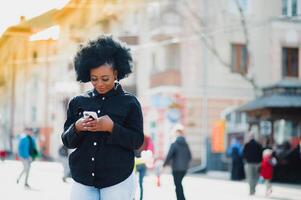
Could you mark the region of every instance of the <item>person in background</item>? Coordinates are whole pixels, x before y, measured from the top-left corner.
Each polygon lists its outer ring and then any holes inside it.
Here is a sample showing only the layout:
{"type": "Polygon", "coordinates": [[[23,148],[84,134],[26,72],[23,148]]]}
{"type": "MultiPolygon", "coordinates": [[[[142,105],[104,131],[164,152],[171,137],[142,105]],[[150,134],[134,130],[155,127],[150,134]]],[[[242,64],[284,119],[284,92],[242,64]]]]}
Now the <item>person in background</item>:
{"type": "Polygon", "coordinates": [[[136,171],[138,172],[139,176],[139,180],[140,196],[140,200],[144,199],[143,198],[143,181],[145,174],[146,176],[147,169],[148,167],[152,167],[153,162],[154,148],[153,143],[151,137],[146,134],[144,136],[144,140],[143,144],[139,149],[135,151],[135,153],[136,159],[135,157],[136,171]]]}
{"type": "Polygon", "coordinates": [[[263,178],[266,183],[266,191],[265,195],[268,196],[272,193],[272,187],[271,180],[273,176],[273,166],[277,165],[276,164],[276,159],[272,156],[273,152],[271,149],[265,149],[263,152],[263,158],[261,164],[260,172],[260,176],[263,178]]]}
{"type": "Polygon", "coordinates": [[[38,154],[38,153],[35,140],[34,139],[32,136],[32,129],[30,128],[25,128],[25,133],[22,135],[21,136],[18,147],[18,155],[23,165],[23,168],[20,174],[17,179],[17,183],[19,183],[20,180],[24,173],[25,175],[25,180],[24,184],[25,188],[30,188],[30,186],[28,183],[29,174],[32,161],[34,161],[38,154]]]}
{"type": "Polygon", "coordinates": [[[228,156],[232,157],[231,158],[231,180],[241,180],[245,178],[244,168],[242,156],[242,150],[243,148],[239,141],[238,142],[237,138],[233,138],[231,141],[231,144],[227,152],[228,156]]]}
{"type": "Polygon", "coordinates": [[[0,159],[3,163],[4,162],[7,156],[7,154],[6,150],[0,150],[0,159]]]}
{"type": "Polygon", "coordinates": [[[192,158],[190,149],[185,139],[184,134],[184,129],[183,125],[177,124],[174,129],[176,133],[177,137],[176,136],[176,141],[172,143],[170,147],[166,158],[163,165],[164,167],[169,164],[171,164],[172,169],[172,173],[174,181],[177,199],[178,200],[185,200],[184,192],[183,190],[182,181],[187,172],[191,158],[192,158]]]}
{"type": "Polygon", "coordinates": [[[154,160],[154,169],[156,177],[156,186],[159,187],[161,186],[161,177],[162,169],[164,162],[161,158],[158,158],[154,160]]]}
{"type": "Polygon", "coordinates": [[[249,186],[249,193],[250,195],[254,195],[256,191],[256,186],[258,182],[259,176],[259,171],[260,165],[262,158],[262,146],[255,140],[254,135],[253,133],[249,133],[249,141],[244,145],[243,152],[243,156],[245,163],[245,172],[246,176],[249,186]]]}
{"type": "Polygon", "coordinates": [[[63,168],[63,176],[62,178],[63,182],[66,182],[68,177],[70,177],[71,176],[69,164],[68,157],[69,155],[68,148],[63,145],[61,145],[58,152],[59,154],[59,159],[62,164],[63,168]]]}

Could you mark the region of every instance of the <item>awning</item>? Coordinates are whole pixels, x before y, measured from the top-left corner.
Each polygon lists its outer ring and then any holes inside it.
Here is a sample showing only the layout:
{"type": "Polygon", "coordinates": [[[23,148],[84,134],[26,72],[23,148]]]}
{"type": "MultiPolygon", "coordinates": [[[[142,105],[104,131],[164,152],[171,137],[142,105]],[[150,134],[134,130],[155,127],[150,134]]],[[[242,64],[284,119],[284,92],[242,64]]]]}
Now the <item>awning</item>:
{"type": "Polygon", "coordinates": [[[267,96],[263,96],[256,99],[242,106],[237,109],[239,111],[246,111],[257,110],[267,108],[301,108],[301,96],[289,95],[280,95],[274,94],[276,95],[267,96]]]}

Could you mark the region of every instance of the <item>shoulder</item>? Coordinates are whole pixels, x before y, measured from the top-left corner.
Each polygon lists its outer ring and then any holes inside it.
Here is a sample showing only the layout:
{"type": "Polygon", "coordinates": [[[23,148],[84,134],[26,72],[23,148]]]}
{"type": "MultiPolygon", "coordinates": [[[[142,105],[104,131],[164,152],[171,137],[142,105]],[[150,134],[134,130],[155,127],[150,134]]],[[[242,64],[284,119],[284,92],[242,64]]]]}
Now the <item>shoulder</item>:
{"type": "Polygon", "coordinates": [[[133,94],[125,91],[122,96],[124,100],[133,106],[137,106],[140,107],[140,103],[136,96],[133,94]]]}
{"type": "Polygon", "coordinates": [[[173,142],[170,147],[171,148],[173,149],[178,147],[178,144],[175,142],[173,142]]]}
{"type": "Polygon", "coordinates": [[[248,149],[250,145],[250,143],[246,143],[243,148],[246,149],[248,149]]]}
{"type": "Polygon", "coordinates": [[[20,138],[20,143],[24,143],[25,141],[25,143],[29,141],[28,137],[26,135],[22,135],[20,138]]]}
{"type": "Polygon", "coordinates": [[[69,104],[73,104],[83,100],[90,99],[92,96],[93,92],[94,91],[91,90],[87,91],[78,95],[74,96],[70,99],[69,104]]]}

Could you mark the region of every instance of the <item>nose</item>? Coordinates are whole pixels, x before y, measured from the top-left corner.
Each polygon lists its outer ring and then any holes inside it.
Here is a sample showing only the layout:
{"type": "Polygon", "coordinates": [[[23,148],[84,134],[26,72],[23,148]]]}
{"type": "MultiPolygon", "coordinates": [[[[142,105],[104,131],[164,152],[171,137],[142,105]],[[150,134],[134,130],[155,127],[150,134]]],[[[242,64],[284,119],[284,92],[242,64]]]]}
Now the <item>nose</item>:
{"type": "Polygon", "coordinates": [[[99,80],[95,81],[95,86],[103,86],[104,85],[102,80],[101,79],[97,79],[99,80]]]}

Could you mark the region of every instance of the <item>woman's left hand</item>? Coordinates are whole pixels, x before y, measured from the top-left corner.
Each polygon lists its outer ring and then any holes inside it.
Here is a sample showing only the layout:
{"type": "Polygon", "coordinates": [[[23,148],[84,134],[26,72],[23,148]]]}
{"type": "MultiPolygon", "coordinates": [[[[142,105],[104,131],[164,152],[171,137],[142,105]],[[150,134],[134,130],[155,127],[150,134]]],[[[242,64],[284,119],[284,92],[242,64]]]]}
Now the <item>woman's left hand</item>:
{"type": "Polygon", "coordinates": [[[111,118],[107,115],[103,115],[105,116],[100,117],[95,120],[88,122],[83,126],[85,126],[87,131],[95,132],[100,131],[112,132],[114,124],[114,123],[111,118]]]}

